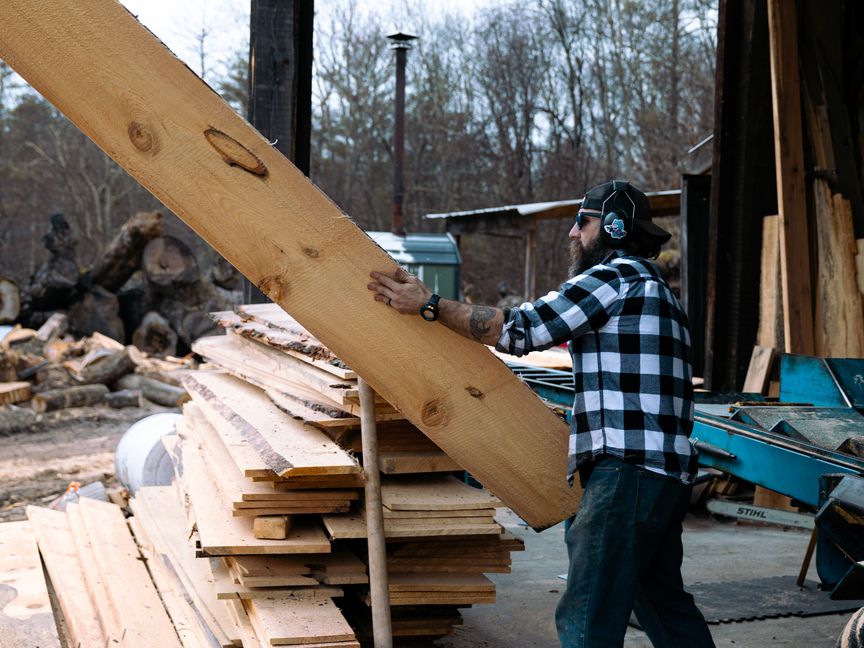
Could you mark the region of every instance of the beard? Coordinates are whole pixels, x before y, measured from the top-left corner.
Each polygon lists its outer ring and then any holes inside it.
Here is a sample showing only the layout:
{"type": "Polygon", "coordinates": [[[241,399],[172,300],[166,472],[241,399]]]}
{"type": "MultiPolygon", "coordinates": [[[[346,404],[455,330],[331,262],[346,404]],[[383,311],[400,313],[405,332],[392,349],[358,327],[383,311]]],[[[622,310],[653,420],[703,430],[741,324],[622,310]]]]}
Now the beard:
{"type": "Polygon", "coordinates": [[[572,240],[570,244],[570,256],[571,264],[569,270],[569,277],[574,277],[585,272],[590,268],[600,263],[608,252],[608,250],[600,237],[596,237],[586,246],[579,240],[572,240]]]}

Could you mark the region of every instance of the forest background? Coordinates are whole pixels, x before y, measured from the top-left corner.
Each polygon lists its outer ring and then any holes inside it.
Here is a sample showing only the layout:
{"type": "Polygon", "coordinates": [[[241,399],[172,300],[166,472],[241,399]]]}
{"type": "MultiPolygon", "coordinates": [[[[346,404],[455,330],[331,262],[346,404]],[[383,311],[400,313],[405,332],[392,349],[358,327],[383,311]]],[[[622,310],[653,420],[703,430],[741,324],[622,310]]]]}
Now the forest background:
{"type": "MultiPolygon", "coordinates": [[[[422,2],[406,2],[398,18],[401,28],[420,37],[407,58],[405,212],[408,231],[438,231],[425,214],[582,197],[587,186],[613,178],[625,178],[649,192],[678,188],[691,148],[712,132],[718,0],[535,0],[487,6],[471,15],[431,13],[422,2]]],[[[78,263],[87,268],[133,213],[163,207],[43,99],[0,62],[0,274],[24,287],[47,254],[42,243],[52,213],[63,212],[78,241],[78,263]]],[[[337,3],[315,26],[311,179],[364,230],[390,230],[395,60],[386,38],[395,16],[353,0],[337,3]]],[[[474,234],[462,238],[463,290],[475,302],[496,303],[500,281],[522,293],[523,240],[474,234]]],[[[235,43],[230,55],[214,59],[210,28],[204,15],[200,25],[189,25],[188,36],[199,54],[196,72],[245,117],[248,98],[248,41],[235,43]]],[[[552,289],[566,277],[569,221],[548,221],[538,228],[538,290],[552,289]]],[[[215,253],[174,217],[166,231],[189,242],[204,268],[215,261],[215,253]]]]}

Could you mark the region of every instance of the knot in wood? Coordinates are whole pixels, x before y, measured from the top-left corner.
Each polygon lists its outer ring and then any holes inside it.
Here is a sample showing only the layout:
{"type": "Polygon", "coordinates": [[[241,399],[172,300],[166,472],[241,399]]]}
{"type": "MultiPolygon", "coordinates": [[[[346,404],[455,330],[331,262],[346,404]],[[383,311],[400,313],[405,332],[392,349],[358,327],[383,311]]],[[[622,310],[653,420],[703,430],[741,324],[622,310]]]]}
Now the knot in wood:
{"type": "Polygon", "coordinates": [[[208,142],[222,157],[229,166],[236,166],[258,177],[266,178],[269,172],[263,162],[252,151],[230,136],[214,128],[208,128],[204,134],[208,142]]]}
{"type": "Polygon", "coordinates": [[[446,411],[443,402],[439,399],[436,399],[429,401],[422,407],[421,418],[424,424],[430,426],[437,426],[446,422],[446,411]]]}
{"type": "Polygon", "coordinates": [[[473,386],[469,386],[464,389],[471,395],[471,396],[480,399],[484,398],[485,394],[481,390],[473,386]]]}
{"type": "Polygon", "coordinates": [[[137,150],[144,152],[155,152],[155,139],[147,127],[138,122],[134,121],[129,124],[127,131],[130,140],[137,150]]]}

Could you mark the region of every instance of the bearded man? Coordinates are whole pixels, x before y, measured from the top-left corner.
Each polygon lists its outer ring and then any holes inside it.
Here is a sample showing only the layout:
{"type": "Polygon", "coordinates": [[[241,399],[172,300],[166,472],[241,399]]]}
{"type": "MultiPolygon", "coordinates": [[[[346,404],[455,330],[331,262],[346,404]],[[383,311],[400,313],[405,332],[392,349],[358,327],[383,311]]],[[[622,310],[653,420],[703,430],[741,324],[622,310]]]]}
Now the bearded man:
{"type": "Polygon", "coordinates": [[[621,646],[632,611],[656,647],[704,648],[714,645],[703,617],[684,589],[680,570],[683,554],[681,535],[697,465],[696,452],[689,440],[693,419],[693,395],[688,324],[683,308],[657,269],[646,259],[655,258],[671,234],[652,223],[647,196],[626,181],[612,181],[593,187],[586,194],[569,235],[571,242],[571,279],[535,302],[506,310],[441,299],[416,278],[401,270],[392,276],[374,272],[368,286],[377,300],[402,313],[440,322],[464,336],[517,356],[567,342],[573,359],[575,394],[571,422],[567,479],[572,486],[577,473],[584,491],[579,511],[567,526],[566,541],[570,564],[566,589],[555,611],[560,643],[566,648],[621,646]]]}

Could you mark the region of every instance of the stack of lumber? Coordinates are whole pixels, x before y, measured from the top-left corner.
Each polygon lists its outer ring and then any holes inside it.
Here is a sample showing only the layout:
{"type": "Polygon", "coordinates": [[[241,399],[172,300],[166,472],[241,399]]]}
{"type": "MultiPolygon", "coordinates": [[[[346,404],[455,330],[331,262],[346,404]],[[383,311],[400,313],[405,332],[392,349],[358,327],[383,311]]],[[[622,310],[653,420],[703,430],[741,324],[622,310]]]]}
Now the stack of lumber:
{"type": "MultiPolygon", "coordinates": [[[[215,637],[260,645],[356,645],[355,632],[363,638],[371,629],[362,469],[355,456],[361,454],[358,377],[326,348],[275,305],[255,305],[213,315],[228,330],[225,336],[199,339],[193,347],[208,363],[183,379],[192,401],[185,404],[177,436],[163,438],[179,476],[172,487],[143,487],[130,502],[143,553],[170,565],[188,600],[193,601],[215,637]]],[[[494,520],[498,499],[450,474],[461,468],[383,399],[376,397],[382,487],[394,636],[426,639],[443,636],[462,620],[457,608],[495,601],[495,585],[483,574],[510,571],[510,552],[524,547],[494,520]]]]}

